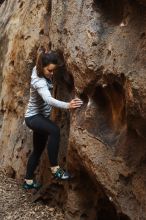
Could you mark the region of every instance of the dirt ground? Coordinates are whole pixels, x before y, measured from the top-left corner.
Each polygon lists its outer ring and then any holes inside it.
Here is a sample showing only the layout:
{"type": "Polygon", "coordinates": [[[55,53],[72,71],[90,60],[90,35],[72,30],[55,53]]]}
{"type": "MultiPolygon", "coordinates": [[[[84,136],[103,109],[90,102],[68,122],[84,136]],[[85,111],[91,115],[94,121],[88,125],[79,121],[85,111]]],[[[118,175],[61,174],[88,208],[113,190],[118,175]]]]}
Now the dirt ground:
{"type": "Polygon", "coordinates": [[[0,173],[0,220],[14,220],[18,219],[23,220],[32,220],[36,219],[41,220],[64,220],[64,216],[61,210],[57,209],[59,208],[49,207],[50,206],[43,204],[40,200],[40,202],[33,203],[31,200],[33,195],[29,192],[27,192],[21,187],[20,183],[17,183],[16,180],[10,178],[6,176],[1,172],[0,173]]]}

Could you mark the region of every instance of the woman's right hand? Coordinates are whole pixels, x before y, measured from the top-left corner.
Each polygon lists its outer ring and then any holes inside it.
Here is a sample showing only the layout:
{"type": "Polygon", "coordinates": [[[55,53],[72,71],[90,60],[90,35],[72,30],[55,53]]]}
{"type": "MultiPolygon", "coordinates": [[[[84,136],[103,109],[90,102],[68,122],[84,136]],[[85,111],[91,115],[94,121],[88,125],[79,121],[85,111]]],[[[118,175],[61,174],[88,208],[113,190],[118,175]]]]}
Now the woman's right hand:
{"type": "Polygon", "coordinates": [[[80,99],[78,98],[74,98],[76,99],[71,100],[69,104],[69,109],[73,109],[81,107],[81,106],[83,103],[84,102],[80,99]]]}

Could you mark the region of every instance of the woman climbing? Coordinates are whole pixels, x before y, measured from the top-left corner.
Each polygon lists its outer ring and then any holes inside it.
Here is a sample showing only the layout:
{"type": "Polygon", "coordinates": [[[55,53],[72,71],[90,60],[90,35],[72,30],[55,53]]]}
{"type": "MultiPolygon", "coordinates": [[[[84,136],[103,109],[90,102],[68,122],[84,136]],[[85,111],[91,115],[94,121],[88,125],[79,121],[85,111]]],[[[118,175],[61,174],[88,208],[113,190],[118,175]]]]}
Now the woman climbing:
{"type": "Polygon", "coordinates": [[[34,173],[39,162],[39,160],[44,149],[47,141],[48,141],[47,147],[48,155],[50,161],[52,174],[57,178],[65,180],[71,178],[68,172],[59,167],[57,157],[58,159],[58,151],[60,136],[60,131],[58,126],[49,118],[51,111],[51,106],[65,109],[74,109],[79,107],[82,105],[82,101],[80,99],[76,98],[70,101],[71,102],[66,102],[60,101],[52,97],[51,93],[53,88],[52,81],[53,74],[58,65],[58,55],[54,52],[49,52],[42,51],[38,57],[36,65],[33,69],[31,78],[30,97],[29,101],[25,115],[25,120],[26,124],[29,128],[33,130],[33,150],[28,160],[26,173],[24,182],[23,187],[26,189],[33,189],[31,188],[39,189],[41,185],[34,181],[34,173]]]}

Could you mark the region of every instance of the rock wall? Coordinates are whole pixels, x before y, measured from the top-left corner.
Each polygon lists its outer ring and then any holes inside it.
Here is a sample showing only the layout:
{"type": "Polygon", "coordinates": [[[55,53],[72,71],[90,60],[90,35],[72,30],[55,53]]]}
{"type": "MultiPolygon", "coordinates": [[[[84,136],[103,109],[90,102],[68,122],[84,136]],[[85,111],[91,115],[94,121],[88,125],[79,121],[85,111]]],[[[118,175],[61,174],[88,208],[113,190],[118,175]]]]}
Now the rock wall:
{"type": "Polygon", "coordinates": [[[46,11],[42,3],[37,3],[29,1],[6,1],[1,5],[0,12],[1,16],[0,23],[1,36],[0,37],[0,81],[1,95],[0,99],[1,105],[1,125],[2,123],[1,132],[0,147],[1,151],[0,162],[3,167],[14,176],[20,176],[24,174],[24,168],[26,164],[26,159],[31,149],[31,143],[30,138],[29,131],[23,123],[24,119],[24,113],[26,104],[28,100],[29,92],[29,85],[30,75],[34,62],[36,50],[40,40],[42,26],[44,25],[44,16],[46,11]]]}
{"type": "MultiPolygon", "coordinates": [[[[0,41],[0,56],[1,119],[0,162],[2,167],[18,178],[24,175],[26,160],[31,149],[31,134],[23,123],[23,117],[29,94],[29,83],[32,66],[34,65],[36,51],[39,45],[46,45],[51,41],[53,50],[58,50],[63,57],[65,63],[56,76],[57,83],[55,90],[56,97],[63,100],[69,100],[76,95],[84,101],[83,107],[75,111],[67,112],[55,110],[52,116],[61,127],[60,163],[66,164],[76,177],[73,181],[64,186],[68,194],[65,210],[67,220],[78,219],[102,220],[107,219],[134,220],[145,220],[146,206],[146,140],[145,136],[146,130],[146,108],[145,87],[146,79],[145,75],[146,63],[145,53],[146,43],[146,14],[145,1],[111,0],[78,0],[73,1],[61,0],[32,2],[32,1],[5,1],[0,8],[0,28],[1,32],[0,41]]],[[[42,176],[47,168],[42,166],[42,176]]]]}

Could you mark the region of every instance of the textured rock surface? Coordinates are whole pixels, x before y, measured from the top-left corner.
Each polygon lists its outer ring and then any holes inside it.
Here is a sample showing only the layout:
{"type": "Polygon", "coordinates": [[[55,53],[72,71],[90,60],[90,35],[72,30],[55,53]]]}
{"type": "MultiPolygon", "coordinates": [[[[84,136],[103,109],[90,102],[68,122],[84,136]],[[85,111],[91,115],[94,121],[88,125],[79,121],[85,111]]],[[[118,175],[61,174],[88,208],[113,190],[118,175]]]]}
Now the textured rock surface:
{"type": "Polygon", "coordinates": [[[56,97],[68,100],[76,95],[83,99],[84,103],[82,108],[70,113],[55,111],[53,116],[62,129],[62,135],[60,155],[60,161],[64,164],[66,160],[66,148],[68,144],[68,167],[77,175],[76,179],[65,187],[68,193],[66,209],[66,220],[83,219],[100,220],[107,219],[136,220],[145,220],[146,206],[146,140],[145,136],[146,130],[146,103],[145,90],[146,78],[145,74],[146,64],[145,50],[146,46],[146,9],[143,5],[146,1],[87,0],[73,1],[61,0],[33,2],[28,0],[24,2],[7,0],[2,4],[0,10],[1,18],[0,29],[2,34],[0,38],[1,52],[0,66],[1,76],[1,135],[0,145],[1,153],[0,157],[1,165],[11,173],[19,177],[23,175],[27,156],[30,150],[31,142],[29,131],[22,123],[25,106],[28,98],[30,73],[35,59],[34,55],[39,44],[45,44],[51,40],[54,49],[64,55],[65,65],[60,71],[61,75],[57,78],[58,84],[55,90],[56,97]]]}
{"type": "Polygon", "coordinates": [[[41,3],[29,1],[6,1],[1,5],[0,12],[1,16],[0,23],[1,36],[0,37],[0,70],[1,106],[1,114],[0,119],[2,127],[1,130],[1,136],[0,145],[1,153],[0,160],[1,166],[3,166],[9,174],[13,176],[17,175],[19,177],[24,175],[24,168],[26,165],[26,160],[31,149],[31,134],[24,124],[24,113],[26,104],[28,99],[29,91],[29,86],[30,76],[35,57],[34,54],[36,54],[36,50],[41,40],[45,43],[45,37],[41,37],[42,33],[42,28],[45,26],[44,21],[46,13],[46,10],[41,1],[41,3]]]}

